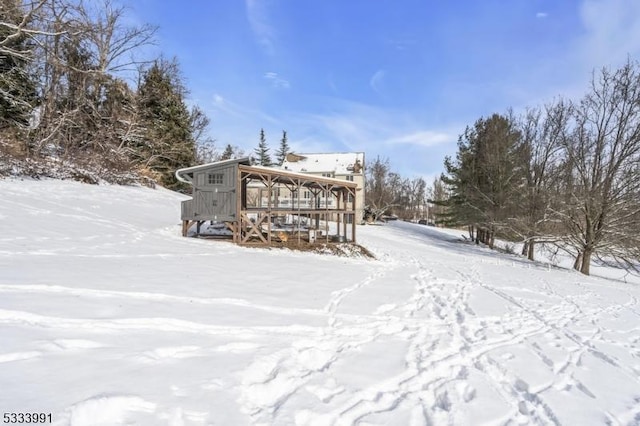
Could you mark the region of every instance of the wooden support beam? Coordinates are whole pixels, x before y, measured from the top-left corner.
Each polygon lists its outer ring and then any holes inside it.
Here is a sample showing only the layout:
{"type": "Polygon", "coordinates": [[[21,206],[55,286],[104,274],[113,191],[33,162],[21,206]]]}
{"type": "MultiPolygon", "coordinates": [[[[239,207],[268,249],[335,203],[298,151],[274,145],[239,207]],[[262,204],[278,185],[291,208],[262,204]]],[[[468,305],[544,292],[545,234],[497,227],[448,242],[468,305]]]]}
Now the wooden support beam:
{"type": "Polygon", "coordinates": [[[246,211],[241,213],[242,223],[241,227],[247,231],[243,237],[240,242],[245,243],[249,241],[253,236],[257,237],[265,244],[269,243],[264,237],[262,229],[262,223],[268,219],[268,214],[261,213],[255,223],[251,221],[249,217],[246,215],[246,211]]]}
{"type": "Polygon", "coordinates": [[[228,222],[224,222],[225,226],[232,232],[233,238],[233,242],[236,243],[237,243],[237,222],[232,222],[226,221],[228,222]]]}
{"type": "Polygon", "coordinates": [[[185,237],[187,236],[188,232],[189,229],[191,225],[191,221],[189,220],[183,220],[182,223],[182,236],[185,237]]]}

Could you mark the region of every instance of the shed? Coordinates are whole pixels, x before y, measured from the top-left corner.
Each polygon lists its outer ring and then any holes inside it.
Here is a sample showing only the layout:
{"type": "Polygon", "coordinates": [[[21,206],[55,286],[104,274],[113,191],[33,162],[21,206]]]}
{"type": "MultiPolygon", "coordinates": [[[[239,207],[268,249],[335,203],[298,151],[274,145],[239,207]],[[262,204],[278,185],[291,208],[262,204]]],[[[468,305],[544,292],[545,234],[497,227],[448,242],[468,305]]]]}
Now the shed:
{"type": "Polygon", "coordinates": [[[181,214],[182,220],[197,221],[236,221],[238,216],[236,198],[238,183],[238,168],[239,164],[250,165],[250,160],[246,158],[206,164],[178,170],[176,176],[178,180],[192,185],[192,191],[193,199],[182,202],[181,214]]]}

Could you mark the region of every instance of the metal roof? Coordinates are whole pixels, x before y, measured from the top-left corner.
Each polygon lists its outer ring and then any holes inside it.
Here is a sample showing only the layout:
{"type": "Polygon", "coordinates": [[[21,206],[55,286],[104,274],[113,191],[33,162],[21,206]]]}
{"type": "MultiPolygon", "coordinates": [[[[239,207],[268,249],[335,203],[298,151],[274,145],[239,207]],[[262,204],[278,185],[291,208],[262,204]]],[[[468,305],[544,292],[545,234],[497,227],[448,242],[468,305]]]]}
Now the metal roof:
{"type": "Polygon", "coordinates": [[[218,168],[230,165],[238,164],[243,172],[258,177],[266,174],[270,176],[274,182],[283,183],[291,183],[291,180],[304,181],[306,186],[313,186],[313,184],[330,184],[334,187],[356,188],[358,184],[351,181],[326,177],[305,173],[288,171],[280,168],[276,168],[260,166],[252,166],[250,158],[246,158],[221,161],[194,166],[177,170],[175,174],[178,180],[191,184],[193,183],[193,176],[195,172],[201,171],[213,168],[218,168]]]}
{"type": "Polygon", "coordinates": [[[176,178],[180,181],[186,183],[192,183],[193,173],[199,171],[208,169],[215,165],[217,167],[235,164],[251,165],[251,160],[248,156],[243,158],[226,160],[199,165],[186,168],[178,169],[175,173],[176,178]]]}
{"type": "Polygon", "coordinates": [[[305,173],[299,173],[286,170],[260,166],[242,166],[241,170],[246,173],[259,175],[262,174],[268,174],[272,176],[274,182],[283,183],[290,183],[289,180],[300,180],[309,183],[317,183],[330,184],[336,187],[357,188],[357,183],[341,179],[331,178],[305,173]]]}

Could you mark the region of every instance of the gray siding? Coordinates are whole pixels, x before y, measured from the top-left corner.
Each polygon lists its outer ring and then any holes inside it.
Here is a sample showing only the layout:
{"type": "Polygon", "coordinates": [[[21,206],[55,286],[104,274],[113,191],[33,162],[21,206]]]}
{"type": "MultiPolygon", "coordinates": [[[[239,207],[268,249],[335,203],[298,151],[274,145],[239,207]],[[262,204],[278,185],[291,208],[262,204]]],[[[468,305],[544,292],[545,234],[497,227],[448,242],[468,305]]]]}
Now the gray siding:
{"type": "Polygon", "coordinates": [[[181,216],[182,220],[195,220],[195,218],[193,208],[193,200],[186,200],[181,202],[181,216]]]}
{"type": "Polygon", "coordinates": [[[237,220],[236,201],[236,189],[237,163],[223,167],[206,169],[196,172],[194,178],[194,183],[192,211],[193,217],[189,218],[184,216],[188,211],[190,206],[183,204],[183,215],[183,219],[202,220],[233,221],[237,220]]]}

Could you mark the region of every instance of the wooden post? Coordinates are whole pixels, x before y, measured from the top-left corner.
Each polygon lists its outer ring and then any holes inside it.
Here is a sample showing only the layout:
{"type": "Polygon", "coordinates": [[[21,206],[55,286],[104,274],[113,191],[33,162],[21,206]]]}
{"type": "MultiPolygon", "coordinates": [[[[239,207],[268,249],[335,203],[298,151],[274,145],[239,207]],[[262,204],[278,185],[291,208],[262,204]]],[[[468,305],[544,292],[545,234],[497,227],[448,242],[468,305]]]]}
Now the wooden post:
{"type": "Polygon", "coordinates": [[[301,184],[299,180],[298,179],[297,193],[298,213],[297,218],[298,238],[298,245],[300,245],[301,239],[301,223],[300,206],[301,184]]]}
{"type": "MultiPolygon", "coordinates": [[[[337,208],[338,212],[336,215],[336,221],[337,235],[340,236],[341,234],[340,229],[341,219],[342,213],[341,215],[340,210],[342,210],[341,201],[342,190],[341,190],[336,194],[336,210],[337,208]]],[[[346,232],[344,235],[346,240],[346,232]]]]}
{"type": "Polygon", "coordinates": [[[356,204],[357,197],[356,199],[357,190],[355,188],[353,191],[353,198],[352,209],[353,213],[351,214],[352,218],[352,241],[355,245],[356,241],[356,212],[355,214],[357,202],[356,204]]]}
{"type": "Polygon", "coordinates": [[[267,242],[270,246],[272,242],[271,235],[271,223],[272,217],[271,213],[272,205],[272,192],[273,188],[272,177],[270,173],[267,180],[268,184],[268,196],[267,219],[267,242]]]}
{"type": "Polygon", "coordinates": [[[236,213],[235,211],[236,225],[233,231],[233,242],[237,244],[241,242],[242,218],[242,211],[245,206],[246,208],[246,181],[242,179],[242,173],[240,169],[239,165],[236,165],[236,177],[237,181],[236,188],[236,213]]]}
{"type": "MultiPolygon", "coordinates": [[[[344,212],[342,215],[343,223],[343,233],[346,239],[347,233],[347,216],[344,212]]],[[[341,192],[341,196],[342,196],[344,203],[343,201],[344,206],[342,209],[346,211],[347,207],[347,194],[345,189],[344,188],[341,192]]]]}
{"type": "Polygon", "coordinates": [[[325,226],[326,238],[326,242],[329,243],[329,226],[328,221],[329,223],[328,204],[329,199],[328,196],[329,195],[328,184],[324,189],[325,209],[325,226]]]}

